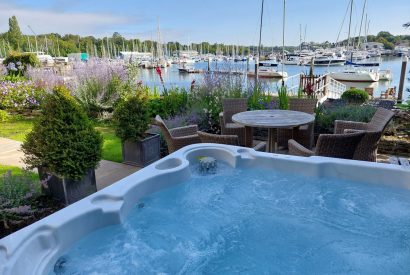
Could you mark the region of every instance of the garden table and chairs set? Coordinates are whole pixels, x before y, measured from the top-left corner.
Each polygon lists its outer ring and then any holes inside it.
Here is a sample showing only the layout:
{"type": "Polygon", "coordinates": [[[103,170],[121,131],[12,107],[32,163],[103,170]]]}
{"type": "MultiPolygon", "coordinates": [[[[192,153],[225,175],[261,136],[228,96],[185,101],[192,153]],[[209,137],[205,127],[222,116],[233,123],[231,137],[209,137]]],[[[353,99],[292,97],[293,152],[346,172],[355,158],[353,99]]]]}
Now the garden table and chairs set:
{"type": "Polygon", "coordinates": [[[335,120],[334,134],[321,134],[317,137],[316,146],[314,146],[314,126],[315,118],[314,113],[317,103],[316,99],[289,98],[289,110],[247,110],[247,99],[241,98],[223,99],[223,111],[220,115],[221,135],[207,133],[199,131],[197,125],[191,125],[172,129],[168,129],[163,120],[158,115],[153,122],[160,127],[168,146],[169,154],[187,145],[198,143],[216,143],[249,147],[259,151],[265,151],[277,154],[279,148],[288,150],[288,154],[307,157],[316,155],[320,156],[369,161],[376,161],[378,143],[387,125],[394,116],[395,112],[379,107],[369,123],[335,120]],[[255,145],[253,139],[254,128],[267,129],[267,142],[260,142],[255,145]]]}

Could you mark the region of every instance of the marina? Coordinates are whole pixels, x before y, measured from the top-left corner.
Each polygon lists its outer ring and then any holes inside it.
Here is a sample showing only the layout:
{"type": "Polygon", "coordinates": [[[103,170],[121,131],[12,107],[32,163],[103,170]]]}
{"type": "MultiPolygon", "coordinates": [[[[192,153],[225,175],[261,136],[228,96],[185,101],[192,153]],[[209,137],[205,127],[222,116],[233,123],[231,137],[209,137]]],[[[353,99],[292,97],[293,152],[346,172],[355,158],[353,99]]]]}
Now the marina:
{"type": "MultiPolygon", "coordinates": [[[[381,57],[376,59],[380,64],[378,68],[371,67],[375,71],[390,71],[390,76],[384,78],[381,73],[378,81],[361,82],[349,81],[340,81],[350,87],[356,87],[361,89],[370,88],[374,89],[374,96],[378,97],[388,89],[394,87],[398,88],[400,75],[402,57],[381,57]]],[[[165,88],[178,87],[189,89],[192,81],[201,82],[205,73],[208,72],[208,61],[200,61],[193,63],[192,68],[196,73],[192,74],[188,73],[180,73],[178,64],[173,64],[169,67],[162,69],[162,75],[164,82],[165,88]]],[[[250,83],[254,81],[252,77],[245,77],[248,68],[254,68],[255,64],[254,61],[250,61],[248,66],[247,62],[221,61],[212,61],[210,64],[210,72],[217,72],[227,74],[231,73],[242,78],[245,83],[250,83]]],[[[139,76],[143,83],[151,87],[156,87],[160,89],[163,86],[159,77],[154,69],[139,69],[139,76]]],[[[297,75],[301,73],[308,74],[310,66],[289,65],[285,64],[284,67],[289,76],[297,75]]],[[[345,68],[350,68],[350,66],[332,66],[328,67],[324,66],[314,66],[314,73],[321,75],[332,72],[336,72],[345,68]]],[[[264,86],[273,91],[277,86],[281,84],[281,77],[277,78],[260,78],[259,80],[264,86]]],[[[404,99],[410,98],[410,92],[405,91],[403,95],[404,99]]],[[[410,89],[410,81],[406,79],[405,87],[410,89]]],[[[285,78],[285,85],[288,80],[285,78]]]]}

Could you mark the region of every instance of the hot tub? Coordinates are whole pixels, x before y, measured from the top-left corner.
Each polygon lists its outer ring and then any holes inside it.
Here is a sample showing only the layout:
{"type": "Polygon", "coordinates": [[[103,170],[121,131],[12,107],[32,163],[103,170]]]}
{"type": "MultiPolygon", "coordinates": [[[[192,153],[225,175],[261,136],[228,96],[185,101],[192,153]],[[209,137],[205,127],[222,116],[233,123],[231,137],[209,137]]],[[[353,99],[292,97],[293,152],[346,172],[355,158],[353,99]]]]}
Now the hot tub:
{"type": "Polygon", "coordinates": [[[319,157],[304,158],[264,153],[241,147],[212,144],[199,144],[186,147],[108,187],[33,224],[0,240],[0,274],[129,274],[168,273],[172,274],[211,273],[217,274],[236,273],[315,273],[356,273],[367,274],[384,273],[405,274],[410,268],[410,171],[399,166],[319,157]],[[198,168],[202,156],[216,159],[217,169],[209,173],[198,168]]]}

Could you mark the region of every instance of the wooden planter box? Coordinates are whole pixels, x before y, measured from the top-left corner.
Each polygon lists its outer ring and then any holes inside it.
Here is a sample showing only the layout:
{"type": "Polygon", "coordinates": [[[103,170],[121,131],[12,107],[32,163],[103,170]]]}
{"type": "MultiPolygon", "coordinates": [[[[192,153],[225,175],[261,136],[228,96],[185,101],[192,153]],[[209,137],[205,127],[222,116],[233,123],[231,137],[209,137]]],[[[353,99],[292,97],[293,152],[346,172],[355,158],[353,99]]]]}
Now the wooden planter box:
{"type": "Polygon", "coordinates": [[[81,180],[77,181],[61,178],[57,176],[53,175],[49,176],[46,169],[40,166],[38,169],[40,180],[44,180],[48,178],[47,183],[47,188],[43,187],[42,188],[43,193],[47,194],[61,201],[67,205],[71,204],[97,191],[95,173],[94,169],[90,169],[84,176],[81,180]]]}
{"type": "Polygon", "coordinates": [[[143,140],[136,142],[128,140],[122,143],[122,149],[123,163],[136,166],[142,167],[146,166],[159,159],[160,159],[160,138],[159,134],[147,134],[147,137],[143,140]]]}

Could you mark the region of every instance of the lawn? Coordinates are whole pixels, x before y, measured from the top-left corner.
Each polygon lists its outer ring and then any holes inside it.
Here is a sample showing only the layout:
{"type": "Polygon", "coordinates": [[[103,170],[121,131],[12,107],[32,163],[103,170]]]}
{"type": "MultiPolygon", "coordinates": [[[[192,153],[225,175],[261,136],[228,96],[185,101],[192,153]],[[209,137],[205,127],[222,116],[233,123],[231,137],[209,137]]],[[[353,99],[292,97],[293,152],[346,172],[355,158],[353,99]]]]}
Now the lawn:
{"type": "MultiPolygon", "coordinates": [[[[27,176],[31,181],[32,182],[39,182],[39,178],[37,173],[29,171],[24,171],[22,168],[13,166],[9,166],[0,164],[0,195],[1,193],[1,188],[4,183],[5,177],[4,177],[7,172],[10,171],[13,178],[22,178],[23,174],[27,180],[27,176]]],[[[40,191],[40,184],[39,184],[35,186],[38,190],[36,191],[40,191]]],[[[28,186],[20,185],[18,186],[22,188],[27,187],[28,186]]]]}
{"type": "Polygon", "coordinates": [[[117,162],[122,162],[121,142],[119,138],[115,135],[115,132],[112,126],[105,124],[99,124],[94,128],[101,132],[101,133],[104,139],[103,147],[102,156],[103,159],[112,161],[117,162]]]}
{"type": "MultiPolygon", "coordinates": [[[[120,139],[115,136],[114,130],[112,126],[108,124],[97,123],[95,128],[103,134],[104,141],[103,145],[102,158],[106,160],[117,162],[122,162],[121,144],[120,139]]],[[[12,119],[6,122],[0,122],[0,137],[8,138],[19,141],[24,141],[26,134],[30,132],[32,128],[33,123],[33,119],[23,118],[18,120],[12,119]]]]}
{"type": "Polygon", "coordinates": [[[33,120],[31,119],[12,119],[8,121],[0,123],[0,137],[8,138],[11,139],[19,141],[24,141],[26,134],[30,132],[32,128],[33,120]]]}
{"type": "MultiPolygon", "coordinates": [[[[9,166],[0,164],[0,177],[4,175],[6,172],[11,171],[12,175],[15,176],[19,176],[23,175],[24,171],[22,168],[13,166],[9,166]]],[[[33,172],[27,172],[31,179],[36,180],[38,180],[38,174],[33,172]]]]}

